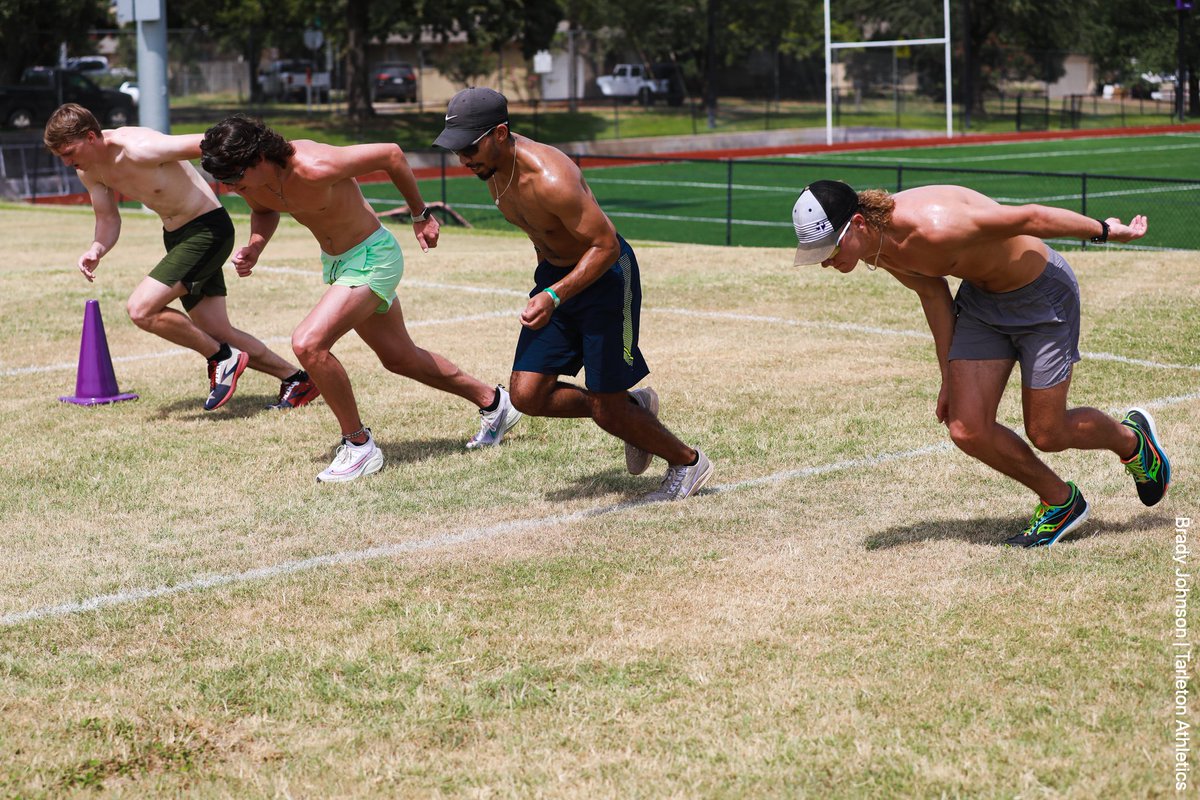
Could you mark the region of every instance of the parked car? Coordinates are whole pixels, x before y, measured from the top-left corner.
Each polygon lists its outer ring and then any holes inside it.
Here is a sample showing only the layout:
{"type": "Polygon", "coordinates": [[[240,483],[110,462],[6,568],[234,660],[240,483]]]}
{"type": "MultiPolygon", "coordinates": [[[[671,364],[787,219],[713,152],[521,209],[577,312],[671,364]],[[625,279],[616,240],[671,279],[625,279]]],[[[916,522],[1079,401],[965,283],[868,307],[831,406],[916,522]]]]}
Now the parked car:
{"type": "Polygon", "coordinates": [[[617,64],[611,75],[603,76],[596,79],[602,94],[607,97],[635,100],[643,105],[648,106],[659,100],[665,100],[671,105],[681,105],[684,98],[683,84],[677,68],[673,63],[656,64],[651,72],[639,64],[617,64]]]}
{"type": "Polygon", "coordinates": [[[407,102],[416,102],[418,89],[416,73],[410,63],[405,62],[380,63],[372,69],[373,83],[373,98],[377,100],[393,100],[407,102]]]}
{"type": "Polygon", "coordinates": [[[61,103],[73,102],[83,106],[93,113],[102,124],[108,127],[119,127],[132,123],[136,117],[134,103],[128,95],[119,91],[100,88],[90,79],[80,72],[49,67],[29,67],[24,72],[19,85],[0,86],[0,121],[13,128],[28,128],[36,124],[44,123],[61,103]]]}
{"type": "Polygon", "coordinates": [[[109,63],[107,57],[100,55],[90,56],[75,57],[67,59],[65,65],[66,68],[85,73],[102,72],[107,72],[109,68],[109,63]]]}
{"type": "Polygon", "coordinates": [[[265,97],[269,99],[302,102],[307,99],[307,86],[311,83],[313,100],[319,102],[328,102],[331,84],[330,73],[326,71],[320,71],[314,61],[302,59],[284,59],[271,62],[259,71],[258,80],[265,97]]]}
{"type": "Polygon", "coordinates": [[[97,81],[102,76],[111,76],[115,79],[132,79],[136,73],[130,68],[118,66],[111,66],[107,57],[102,55],[93,55],[68,58],[65,64],[65,68],[83,73],[97,81]]]}

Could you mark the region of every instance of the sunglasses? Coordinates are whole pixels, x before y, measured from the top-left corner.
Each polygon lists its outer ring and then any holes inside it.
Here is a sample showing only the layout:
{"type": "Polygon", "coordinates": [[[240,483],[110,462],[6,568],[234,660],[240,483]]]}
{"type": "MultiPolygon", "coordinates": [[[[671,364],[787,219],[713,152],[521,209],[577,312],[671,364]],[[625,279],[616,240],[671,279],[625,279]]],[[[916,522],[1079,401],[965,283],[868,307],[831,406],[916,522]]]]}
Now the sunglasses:
{"type": "Polygon", "coordinates": [[[848,231],[851,223],[851,221],[847,221],[847,222],[838,236],[835,242],[835,246],[827,258],[827,260],[835,257],[839,252],[841,243],[848,231]]]}
{"type": "Polygon", "coordinates": [[[495,130],[499,126],[496,125],[486,131],[478,137],[467,146],[459,150],[455,151],[455,155],[468,158],[474,157],[477,153],[480,147],[480,142],[495,130]]]}
{"type": "Polygon", "coordinates": [[[245,169],[235,174],[221,178],[216,178],[220,183],[229,186],[233,186],[241,182],[244,177],[246,171],[245,169]]]}

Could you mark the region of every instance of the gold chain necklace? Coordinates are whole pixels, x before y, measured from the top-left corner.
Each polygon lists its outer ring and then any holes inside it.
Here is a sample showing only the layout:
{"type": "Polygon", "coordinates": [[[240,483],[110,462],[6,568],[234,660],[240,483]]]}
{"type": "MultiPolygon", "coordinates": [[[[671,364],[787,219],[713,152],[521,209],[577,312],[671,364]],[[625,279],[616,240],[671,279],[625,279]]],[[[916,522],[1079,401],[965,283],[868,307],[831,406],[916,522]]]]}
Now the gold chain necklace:
{"type": "MultiPolygon", "coordinates": [[[[517,169],[517,152],[518,142],[514,137],[514,154],[513,165],[509,180],[503,191],[500,191],[495,197],[494,201],[496,206],[498,206],[501,198],[508,190],[511,185],[517,169]]],[[[493,190],[496,185],[493,174],[492,182],[493,190]]]]}

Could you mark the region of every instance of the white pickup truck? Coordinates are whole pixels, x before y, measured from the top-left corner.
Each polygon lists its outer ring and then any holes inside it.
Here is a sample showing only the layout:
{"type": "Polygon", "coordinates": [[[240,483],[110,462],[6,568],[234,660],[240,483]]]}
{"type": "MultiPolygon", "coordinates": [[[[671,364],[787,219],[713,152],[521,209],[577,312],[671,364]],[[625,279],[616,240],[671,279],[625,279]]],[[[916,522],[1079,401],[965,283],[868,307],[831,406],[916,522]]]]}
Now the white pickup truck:
{"type": "MultiPolygon", "coordinates": [[[[672,105],[681,104],[683,97],[682,83],[677,78],[674,82],[668,77],[657,77],[639,64],[617,64],[611,75],[602,76],[596,79],[597,84],[605,97],[624,98],[637,101],[643,105],[649,106],[658,100],[665,100],[672,105]]],[[[671,70],[665,68],[661,71],[677,75],[674,65],[668,65],[671,70]]]]}
{"type": "Polygon", "coordinates": [[[265,97],[270,99],[303,102],[307,99],[307,87],[311,79],[313,102],[327,102],[331,85],[329,72],[319,71],[313,61],[301,59],[284,59],[270,62],[260,70],[258,80],[265,97]]]}

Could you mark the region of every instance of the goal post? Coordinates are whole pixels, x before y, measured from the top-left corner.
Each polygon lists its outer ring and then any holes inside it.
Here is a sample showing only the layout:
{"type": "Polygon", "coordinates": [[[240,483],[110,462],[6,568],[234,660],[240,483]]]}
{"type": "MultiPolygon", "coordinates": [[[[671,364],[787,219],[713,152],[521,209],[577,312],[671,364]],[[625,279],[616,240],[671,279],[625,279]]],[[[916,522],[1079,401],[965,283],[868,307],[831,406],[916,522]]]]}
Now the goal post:
{"type": "Polygon", "coordinates": [[[834,42],[831,37],[831,19],[830,0],[824,0],[825,77],[826,113],[826,144],[833,144],[833,85],[832,56],[834,50],[848,49],[894,47],[943,44],[944,48],[946,134],[948,138],[953,136],[952,75],[951,48],[950,0],[942,0],[944,21],[944,33],[943,37],[916,39],[880,41],[834,42]]]}

